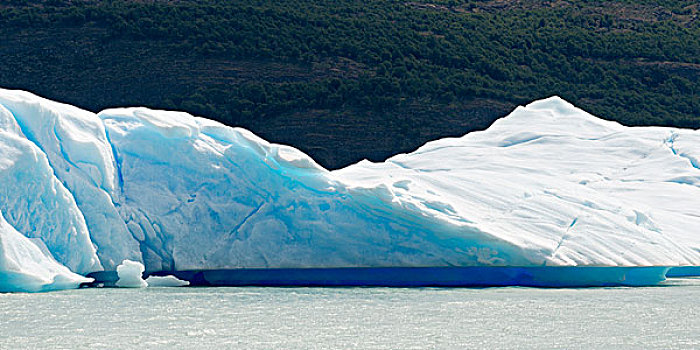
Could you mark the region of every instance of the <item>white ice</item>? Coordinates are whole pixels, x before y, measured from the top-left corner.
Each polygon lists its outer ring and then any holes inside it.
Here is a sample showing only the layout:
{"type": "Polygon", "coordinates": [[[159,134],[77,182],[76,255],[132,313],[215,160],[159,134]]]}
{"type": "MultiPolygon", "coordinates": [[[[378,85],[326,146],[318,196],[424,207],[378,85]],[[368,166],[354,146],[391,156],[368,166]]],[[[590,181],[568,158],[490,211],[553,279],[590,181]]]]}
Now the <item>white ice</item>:
{"type": "Polygon", "coordinates": [[[628,127],[593,116],[556,97],[521,106],[485,131],[430,142],[413,153],[398,155],[380,163],[363,162],[335,171],[326,171],[306,155],[292,147],[268,143],[248,131],[184,113],[134,108],[111,109],[95,114],[18,91],[0,90],[0,208],[10,224],[25,236],[40,238],[59,262],[80,273],[105,269],[112,270],[125,259],[144,263],[146,271],[274,267],[411,266],[560,266],[671,266],[700,265],[700,131],[657,127],[628,127]]]}
{"type": "Polygon", "coordinates": [[[124,260],[121,264],[117,266],[116,270],[117,270],[118,279],[115,284],[117,287],[124,288],[143,288],[148,286],[148,284],[142,277],[145,269],[142,263],[134,261],[128,260],[124,260]]]}
{"type": "Polygon", "coordinates": [[[190,283],[187,281],[181,280],[176,277],[171,275],[165,276],[149,276],[146,280],[148,287],[179,287],[188,286],[190,283]]]}
{"type": "Polygon", "coordinates": [[[76,274],[54,260],[41,241],[34,241],[22,235],[7,223],[0,212],[0,293],[9,292],[38,292],[65,289],[76,288],[82,283],[90,282],[93,280],[76,274]]]}

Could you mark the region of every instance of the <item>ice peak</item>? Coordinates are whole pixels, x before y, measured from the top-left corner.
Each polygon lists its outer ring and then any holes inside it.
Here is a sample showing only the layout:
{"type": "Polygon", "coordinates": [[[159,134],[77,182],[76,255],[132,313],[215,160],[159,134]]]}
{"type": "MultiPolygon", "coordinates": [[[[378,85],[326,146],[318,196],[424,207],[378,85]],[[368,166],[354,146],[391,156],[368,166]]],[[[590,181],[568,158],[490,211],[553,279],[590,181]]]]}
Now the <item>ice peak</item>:
{"type": "Polygon", "coordinates": [[[551,110],[556,111],[560,114],[565,115],[573,113],[580,112],[581,110],[566,100],[556,95],[550,97],[534,101],[526,105],[526,108],[534,110],[551,110]]]}

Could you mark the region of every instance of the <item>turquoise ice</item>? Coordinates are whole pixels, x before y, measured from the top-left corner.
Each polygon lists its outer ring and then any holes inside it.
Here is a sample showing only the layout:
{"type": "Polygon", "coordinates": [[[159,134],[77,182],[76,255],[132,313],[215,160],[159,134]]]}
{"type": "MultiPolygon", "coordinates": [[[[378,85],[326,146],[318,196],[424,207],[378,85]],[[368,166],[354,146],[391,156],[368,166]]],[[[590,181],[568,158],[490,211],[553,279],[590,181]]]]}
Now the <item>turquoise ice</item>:
{"type": "MultiPolygon", "coordinates": [[[[497,121],[488,130],[431,142],[412,153],[398,155],[380,163],[363,162],[330,172],[293,147],[268,143],[248,131],[184,113],[136,108],[109,109],[96,114],[20,91],[0,90],[0,209],[12,231],[44,243],[50,259],[79,274],[103,270],[113,271],[124,259],[143,263],[147,272],[193,270],[271,268],[534,266],[700,266],[700,131],[657,127],[628,127],[593,116],[556,97],[534,102],[497,121]]],[[[0,230],[0,243],[8,242],[8,234],[0,230]]],[[[9,272],[0,266],[0,279],[9,272]]]]}

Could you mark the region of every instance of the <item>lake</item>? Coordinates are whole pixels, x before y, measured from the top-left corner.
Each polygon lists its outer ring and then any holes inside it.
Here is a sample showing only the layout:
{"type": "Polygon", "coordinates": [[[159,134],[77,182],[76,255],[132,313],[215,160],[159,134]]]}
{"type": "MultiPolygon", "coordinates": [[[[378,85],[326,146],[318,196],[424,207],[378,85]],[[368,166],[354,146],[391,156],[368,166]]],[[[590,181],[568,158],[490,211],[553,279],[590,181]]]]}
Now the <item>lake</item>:
{"type": "Polygon", "coordinates": [[[122,289],[94,288],[38,294],[0,294],[0,349],[367,349],[616,349],[700,349],[700,278],[670,279],[661,287],[556,289],[527,288],[517,287],[472,289],[466,288],[269,288],[255,287],[122,289]]]}

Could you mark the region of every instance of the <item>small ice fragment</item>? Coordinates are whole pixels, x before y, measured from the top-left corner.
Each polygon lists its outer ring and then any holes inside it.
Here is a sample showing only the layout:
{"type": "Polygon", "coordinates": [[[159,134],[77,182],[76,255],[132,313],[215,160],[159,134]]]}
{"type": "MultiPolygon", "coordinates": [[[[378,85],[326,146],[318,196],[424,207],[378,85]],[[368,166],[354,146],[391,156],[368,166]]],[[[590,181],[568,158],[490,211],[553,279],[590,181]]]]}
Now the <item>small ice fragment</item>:
{"type": "Polygon", "coordinates": [[[144,279],[143,281],[142,275],[145,269],[143,264],[135,261],[127,260],[123,260],[121,264],[117,268],[117,273],[119,278],[115,284],[117,287],[128,288],[143,288],[148,286],[148,284],[144,279]]]}
{"type": "Polygon", "coordinates": [[[146,280],[149,287],[178,287],[187,286],[191,283],[188,281],[181,280],[176,277],[171,275],[165,276],[149,276],[146,280]]]}

